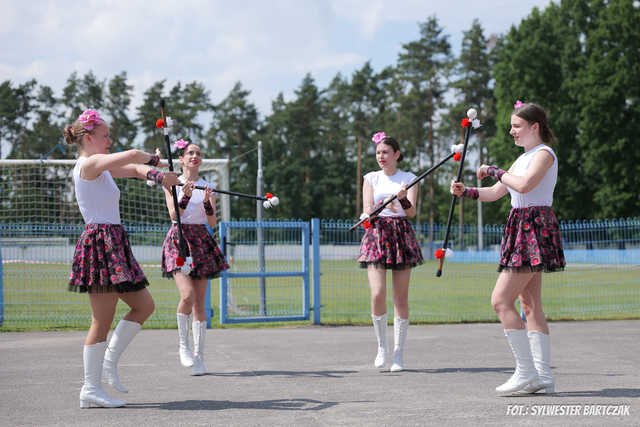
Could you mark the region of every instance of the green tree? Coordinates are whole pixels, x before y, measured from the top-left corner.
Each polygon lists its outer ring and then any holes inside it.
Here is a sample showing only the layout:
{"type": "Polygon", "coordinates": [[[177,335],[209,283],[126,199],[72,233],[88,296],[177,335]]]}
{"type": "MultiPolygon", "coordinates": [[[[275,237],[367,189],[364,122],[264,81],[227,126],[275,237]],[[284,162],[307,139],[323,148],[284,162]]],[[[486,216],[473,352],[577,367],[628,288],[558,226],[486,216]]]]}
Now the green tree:
{"type": "Polygon", "coordinates": [[[0,85],[0,159],[3,158],[3,145],[8,145],[10,149],[14,146],[13,142],[22,129],[19,114],[19,103],[17,98],[11,81],[7,80],[0,85]]]}
{"type": "MultiPolygon", "coordinates": [[[[439,116],[445,106],[443,96],[447,89],[447,83],[453,63],[448,35],[444,34],[436,17],[432,16],[420,25],[420,39],[403,45],[398,59],[397,78],[401,85],[396,100],[399,104],[396,136],[402,143],[403,154],[407,157],[410,169],[416,170],[430,167],[436,164],[445,151],[445,141],[437,132],[439,116]]],[[[418,202],[418,213],[415,221],[420,224],[420,212],[427,211],[431,231],[437,218],[436,199],[436,191],[438,173],[437,172],[424,179],[418,202]],[[425,191],[427,196],[423,198],[425,191]]],[[[431,232],[428,240],[434,239],[431,232]]]]}
{"type": "MultiPolygon", "coordinates": [[[[163,158],[167,156],[163,133],[156,128],[156,122],[161,116],[160,105],[163,95],[165,80],[154,82],[143,94],[143,101],[136,109],[137,112],[135,122],[138,126],[139,132],[142,136],[142,149],[150,152],[154,152],[156,148],[160,148],[163,154],[163,158]]],[[[170,109],[167,115],[171,116],[170,109]]],[[[173,128],[169,130],[173,132],[173,128]]]]}
{"type": "Polygon", "coordinates": [[[204,128],[201,122],[202,116],[212,110],[209,92],[202,83],[193,81],[183,87],[179,81],[170,91],[168,99],[170,110],[167,114],[175,121],[175,125],[172,131],[177,139],[183,139],[195,142],[204,141],[204,128]]]}
{"type": "Polygon", "coordinates": [[[93,109],[100,112],[105,103],[104,96],[105,81],[101,81],[90,71],[81,78],[79,78],[77,72],[73,72],[69,77],[63,90],[63,105],[68,109],[67,120],[68,123],[73,123],[84,110],[89,109],[93,109]]]}
{"type": "Polygon", "coordinates": [[[371,142],[371,138],[377,131],[385,131],[393,135],[391,128],[393,121],[393,102],[390,102],[388,90],[392,83],[395,70],[389,67],[376,74],[370,64],[366,62],[360,70],[356,70],[352,76],[350,84],[345,82],[338,93],[346,93],[342,96],[344,99],[346,119],[350,125],[350,139],[355,139],[353,146],[349,153],[349,159],[355,159],[356,164],[355,179],[355,210],[352,216],[357,218],[362,211],[362,195],[361,190],[363,183],[363,176],[368,172],[377,168],[375,157],[375,148],[371,142]]]}
{"type": "Polygon", "coordinates": [[[13,89],[13,95],[14,101],[9,104],[15,108],[15,115],[8,128],[10,131],[9,135],[12,140],[11,149],[8,158],[21,159],[29,158],[29,141],[28,134],[30,129],[29,127],[34,115],[34,111],[36,107],[36,96],[35,92],[37,84],[35,78],[20,85],[13,89]]]}
{"type": "MultiPolygon", "coordinates": [[[[264,156],[265,168],[264,172],[265,182],[274,194],[279,194],[283,200],[289,200],[289,203],[282,203],[279,207],[277,215],[292,218],[308,219],[314,217],[324,217],[329,208],[323,205],[327,189],[323,187],[323,176],[324,165],[318,150],[324,142],[325,135],[322,129],[322,104],[320,93],[311,75],[307,74],[299,87],[295,92],[296,99],[289,103],[284,102],[284,97],[280,93],[272,105],[273,113],[266,119],[266,127],[263,137],[265,143],[264,156]]],[[[266,216],[275,214],[267,211],[266,216]]]]}
{"type": "MultiPolygon", "coordinates": [[[[590,180],[581,172],[581,154],[576,152],[577,119],[579,109],[571,83],[581,63],[579,46],[580,32],[566,1],[559,5],[551,3],[542,13],[535,7],[529,16],[523,20],[517,28],[513,27],[499,45],[495,68],[495,94],[497,102],[496,127],[496,136],[489,141],[490,155],[497,165],[504,169],[508,168],[522,152],[521,148],[515,146],[509,133],[511,112],[515,101],[534,102],[544,107],[549,114],[549,123],[558,138],[558,143],[552,145],[558,157],[559,177],[555,192],[554,209],[559,218],[576,218],[589,213],[589,208],[581,201],[588,199],[590,180]]],[[[505,197],[497,204],[504,219],[509,207],[509,198],[505,197]]],[[[489,217],[495,211],[487,209],[489,217]]]]}
{"type": "MultiPolygon", "coordinates": [[[[257,141],[256,136],[260,126],[257,108],[249,100],[250,91],[243,89],[242,84],[237,82],[227,96],[218,104],[213,107],[212,120],[211,125],[205,137],[206,144],[203,148],[207,157],[220,158],[228,158],[230,162],[230,186],[233,191],[249,194],[255,194],[256,190],[257,162],[257,141]]],[[[231,210],[233,218],[255,217],[255,204],[245,200],[232,198],[231,210]]]]}
{"type": "Polygon", "coordinates": [[[609,2],[599,1],[589,2],[590,15],[588,31],[584,38],[584,67],[578,70],[574,95],[578,102],[577,127],[577,146],[582,155],[582,171],[589,179],[590,186],[586,191],[594,204],[592,210],[582,202],[578,209],[592,217],[608,218],[637,216],[640,211],[640,201],[636,192],[640,185],[640,150],[637,146],[637,130],[640,125],[640,20],[640,7],[633,0],[614,0],[609,2]]]}
{"type": "Polygon", "coordinates": [[[108,89],[106,97],[105,109],[110,119],[109,125],[110,129],[110,136],[113,142],[113,150],[117,151],[130,149],[134,146],[134,142],[137,135],[137,129],[133,120],[129,118],[128,111],[130,107],[133,88],[127,81],[127,73],[123,71],[108,81],[108,89]]]}

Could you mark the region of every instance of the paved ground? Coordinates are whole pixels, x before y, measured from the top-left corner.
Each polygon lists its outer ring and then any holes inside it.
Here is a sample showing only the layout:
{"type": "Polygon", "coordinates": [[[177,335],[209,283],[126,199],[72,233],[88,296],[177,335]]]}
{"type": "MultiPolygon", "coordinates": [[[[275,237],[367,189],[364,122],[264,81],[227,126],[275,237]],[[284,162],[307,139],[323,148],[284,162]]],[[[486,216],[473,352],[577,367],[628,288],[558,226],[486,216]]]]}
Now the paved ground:
{"type": "Polygon", "coordinates": [[[132,391],[123,395],[106,386],[106,391],[130,403],[126,408],[80,410],[78,395],[82,382],[82,344],[86,332],[0,333],[0,426],[72,426],[119,425],[148,426],[209,425],[298,425],[302,426],[375,425],[403,426],[408,425],[463,426],[468,425],[544,425],[565,426],[640,425],[640,321],[612,321],[604,322],[563,322],[551,324],[554,373],[557,379],[556,395],[498,398],[492,390],[509,377],[513,363],[499,324],[465,324],[409,327],[405,362],[408,371],[392,374],[372,367],[376,344],[372,327],[313,327],[209,330],[207,335],[206,376],[192,378],[177,360],[177,330],[142,330],[122,357],[120,371],[121,380],[132,391]],[[629,415],[605,414],[617,407],[629,415]],[[585,411],[602,411],[600,415],[584,416],[585,411]],[[539,415],[544,411],[556,411],[556,415],[539,415]]]}

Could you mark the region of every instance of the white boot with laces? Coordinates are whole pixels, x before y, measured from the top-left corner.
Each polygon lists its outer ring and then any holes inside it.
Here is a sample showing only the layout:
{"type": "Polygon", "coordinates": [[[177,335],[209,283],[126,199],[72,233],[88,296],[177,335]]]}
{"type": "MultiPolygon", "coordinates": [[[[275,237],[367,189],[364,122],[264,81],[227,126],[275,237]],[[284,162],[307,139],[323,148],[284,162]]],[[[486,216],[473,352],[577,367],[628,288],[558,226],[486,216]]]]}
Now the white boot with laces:
{"type": "Polygon", "coordinates": [[[378,348],[376,357],[374,363],[374,367],[379,368],[386,366],[388,356],[387,345],[387,315],[386,313],[382,315],[372,315],[372,319],[375,332],[378,344],[378,348]]]}
{"type": "Polygon", "coordinates": [[[392,362],[390,369],[391,372],[398,372],[404,370],[403,363],[403,351],[406,338],[408,330],[409,323],[409,319],[405,319],[396,317],[394,319],[394,348],[392,362]]]}
{"type": "Polygon", "coordinates": [[[191,375],[196,376],[203,375],[207,372],[204,363],[204,353],[205,337],[207,325],[206,321],[193,321],[192,325],[194,341],[194,363],[192,367],[192,371],[191,375]]]}
{"type": "Polygon", "coordinates": [[[189,340],[191,320],[191,316],[189,314],[177,313],[177,317],[179,340],[179,356],[182,366],[187,367],[193,366],[194,362],[194,357],[189,340]]]}

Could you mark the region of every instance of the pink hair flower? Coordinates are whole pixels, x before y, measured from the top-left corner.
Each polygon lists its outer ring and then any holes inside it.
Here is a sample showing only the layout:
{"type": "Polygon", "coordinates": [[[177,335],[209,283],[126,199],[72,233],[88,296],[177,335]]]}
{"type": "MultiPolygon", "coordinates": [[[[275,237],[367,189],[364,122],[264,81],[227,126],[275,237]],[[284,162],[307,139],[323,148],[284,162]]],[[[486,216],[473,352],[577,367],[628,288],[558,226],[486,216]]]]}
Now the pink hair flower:
{"type": "Polygon", "coordinates": [[[103,121],[98,112],[94,110],[86,109],[78,118],[78,122],[82,123],[84,129],[88,131],[93,130],[95,126],[102,125],[103,121]]]}
{"type": "Polygon", "coordinates": [[[377,145],[388,136],[383,132],[378,132],[372,136],[372,141],[377,145]]]}
{"type": "Polygon", "coordinates": [[[517,109],[525,105],[526,104],[521,101],[522,100],[517,100],[515,104],[514,105],[514,109],[517,109]]]}
{"type": "Polygon", "coordinates": [[[189,143],[189,142],[182,139],[181,139],[174,142],[174,146],[179,149],[182,149],[186,147],[189,143]]]}

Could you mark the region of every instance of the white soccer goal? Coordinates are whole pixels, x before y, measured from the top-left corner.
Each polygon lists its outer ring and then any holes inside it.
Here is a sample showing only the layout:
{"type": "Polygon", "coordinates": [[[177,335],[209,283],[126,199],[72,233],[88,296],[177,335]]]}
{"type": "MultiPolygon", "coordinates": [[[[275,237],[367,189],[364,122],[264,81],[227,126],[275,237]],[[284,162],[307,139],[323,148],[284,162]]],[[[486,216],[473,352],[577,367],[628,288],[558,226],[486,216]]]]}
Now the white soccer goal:
{"type": "MultiPolygon", "coordinates": [[[[3,260],[46,261],[68,262],[72,256],[73,246],[83,226],[83,221],[75,200],[72,175],[76,160],[0,160],[0,240],[3,260]],[[69,239],[68,247],[63,249],[59,239],[69,239]]],[[[143,247],[161,247],[169,222],[164,195],[160,186],[149,186],[143,181],[135,179],[115,179],[121,191],[120,207],[121,221],[129,230],[132,246],[140,246],[140,262],[150,262],[143,247]]],[[[228,159],[204,159],[200,171],[202,177],[215,187],[225,191],[229,189],[228,159]]],[[[218,219],[225,221],[230,221],[229,195],[220,194],[217,200],[218,219]]],[[[148,256],[157,259],[157,252],[154,248],[148,256]]],[[[179,163],[176,169],[179,173],[179,163]]]]}
{"type": "MultiPolygon", "coordinates": [[[[72,175],[75,160],[0,160],[0,275],[0,307],[6,324],[23,326],[27,324],[85,326],[91,313],[85,296],[67,293],[68,278],[76,242],[85,226],[75,199],[72,175]]],[[[121,192],[120,205],[121,220],[127,231],[134,254],[150,282],[157,309],[148,323],[159,325],[172,325],[175,321],[175,307],[179,298],[173,281],[162,278],[160,270],[161,247],[170,225],[164,194],[160,186],[150,186],[138,179],[115,179],[121,192]]],[[[200,169],[201,176],[212,185],[222,190],[229,190],[228,159],[205,159],[200,169]]],[[[219,194],[216,207],[220,221],[230,221],[229,195],[219,194]]],[[[120,307],[119,316],[127,308],[120,307]]]]}

